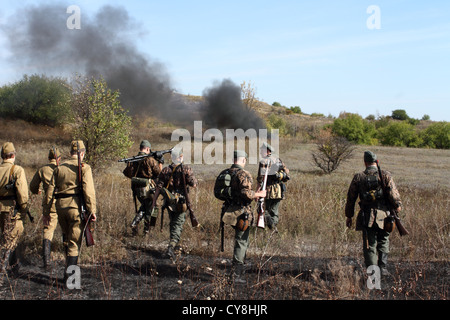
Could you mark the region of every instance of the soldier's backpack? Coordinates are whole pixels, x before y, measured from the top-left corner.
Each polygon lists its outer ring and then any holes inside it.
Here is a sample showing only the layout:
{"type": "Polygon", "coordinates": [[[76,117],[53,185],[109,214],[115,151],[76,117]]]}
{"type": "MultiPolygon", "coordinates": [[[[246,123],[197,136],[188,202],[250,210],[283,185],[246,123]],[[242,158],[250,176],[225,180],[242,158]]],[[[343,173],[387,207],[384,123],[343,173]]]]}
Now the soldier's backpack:
{"type": "Polygon", "coordinates": [[[229,168],[224,170],[220,173],[216,179],[214,187],[214,194],[216,198],[222,201],[231,201],[232,197],[231,196],[231,181],[232,179],[236,174],[239,170],[234,170],[236,171],[232,172],[231,168],[229,168]]]}
{"type": "Polygon", "coordinates": [[[375,175],[367,175],[365,181],[365,188],[364,186],[365,191],[360,195],[361,200],[366,203],[372,203],[374,204],[383,200],[383,193],[380,182],[377,176],[375,175]]]}

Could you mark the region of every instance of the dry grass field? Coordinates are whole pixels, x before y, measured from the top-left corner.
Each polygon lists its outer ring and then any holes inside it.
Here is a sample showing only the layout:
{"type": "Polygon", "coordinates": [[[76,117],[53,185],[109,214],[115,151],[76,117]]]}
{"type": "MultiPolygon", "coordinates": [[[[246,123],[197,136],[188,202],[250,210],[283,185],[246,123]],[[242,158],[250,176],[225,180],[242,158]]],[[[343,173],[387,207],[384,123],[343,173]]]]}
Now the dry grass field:
{"type": "MultiPolygon", "coordinates": [[[[83,288],[72,293],[57,285],[62,276],[63,259],[59,228],[55,235],[52,255],[55,266],[52,274],[39,269],[42,237],[41,230],[41,196],[33,196],[31,209],[36,219],[34,224],[27,222],[21,248],[24,257],[21,276],[15,279],[9,278],[1,284],[0,297],[7,299],[268,299],[379,299],[448,300],[449,296],[450,265],[449,260],[450,225],[450,150],[440,150],[358,146],[351,159],[330,175],[322,174],[312,163],[311,152],[316,146],[299,138],[280,138],[280,156],[291,172],[291,179],[287,184],[287,195],[281,206],[278,234],[255,228],[251,230],[251,242],[247,257],[247,284],[234,285],[227,282],[226,274],[229,270],[233,247],[233,231],[226,227],[224,252],[220,252],[219,216],[221,204],[213,195],[213,186],[216,175],[228,165],[192,165],[199,182],[199,187],[190,194],[193,207],[202,228],[194,230],[187,219],[182,236],[183,253],[173,262],[163,259],[162,255],[168,243],[168,216],[164,220],[164,229],[160,231],[159,224],[146,236],[142,234],[142,223],[138,235],[132,238],[129,226],[134,214],[129,180],[122,175],[123,163],[111,163],[107,170],[94,173],[98,207],[98,221],[95,227],[96,246],[90,248],[82,247],[80,262],[83,274],[83,288]],[[392,276],[382,280],[382,290],[369,290],[366,284],[367,274],[363,265],[361,234],[345,227],[344,210],[347,190],[354,173],[363,170],[362,154],[367,148],[377,153],[382,168],[391,172],[399,188],[404,205],[403,222],[411,234],[401,238],[396,231],[391,235],[390,271],[392,276]]],[[[70,137],[68,130],[34,126],[24,122],[2,120],[0,142],[13,141],[17,150],[17,163],[24,167],[29,181],[39,166],[45,164],[49,147],[56,144],[67,156],[70,137]]],[[[135,143],[129,154],[136,154],[139,141],[148,138],[154,150],[168,149],[174,145],[170,140],[171,133],[176,127],[141,123],[133,134],[135,143]]],[[[248,169],[255,177],[257,165],[249,165],[248,169]]]]}

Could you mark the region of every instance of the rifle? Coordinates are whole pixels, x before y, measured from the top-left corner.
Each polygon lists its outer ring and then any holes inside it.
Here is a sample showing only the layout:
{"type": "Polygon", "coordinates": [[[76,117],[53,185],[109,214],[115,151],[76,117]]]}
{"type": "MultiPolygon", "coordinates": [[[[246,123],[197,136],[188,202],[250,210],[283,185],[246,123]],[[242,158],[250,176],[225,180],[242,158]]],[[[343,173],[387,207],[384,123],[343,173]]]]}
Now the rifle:
{"type": "Polygon", "coordinates": [[[199,224],[194,214],[189,198],[187,189],[186,180],[184,173],[183,166],[182,162],[181,161],[180,166],[183,181],[184,195],[185,195],[186,203],[187,207],[189,211],[189,216],[191,221],[191,225],[194,227],[198,227],[200,225],[199,224]]]}
{"type": "Polygon", "coordinates": [[[164,157],[163,159],[164,154],[172,152],[173,148],[169,149],[160,151],[154,151],[149,153],[149,154],[133,156],[134,157],[125,158],[118,160],[118,162],[122,162],[129,163],[140,161],[148,157],[153,157],[158,161],[163,164],[164,162],[164,157]]]}
{"type": "Polygon", "coordinates": [[[221,241],[221,252],[224,252],[224,226],[223,217],[226,209],[229,204],[225,201],[222,206],[220,219],[220,223],[221,241]]]}
{"type": "Polygon", "coordinates": [[[87,212],[84,196],[83,189],[82,172],[82,168],[81,157],[79,148],[79,144],[77,141],[77,148],[78,170],[78,182],[80,190],[79,194],[80,204],[80,214],[81,220],[85,223],[84,234],[86,241],[86,245],[87,247],[91,246],[95,244],[92,233],[90,222],[91,215],[87,212]]]}
{"type": "Polygon", "coordinates": [[[386,187],[382,174],[379,164],[378,160],[376,160],[377,167],[381,182],[381,186],[383,191],[383,195],[385,199],[387,205],[389,209],[389,217],[393,219],[397,228],[399,232],[400,236],[408,235],[409,233],[404,227],[401,222],[401,220],[398,216],[397,212],[392,207],[391,209],[391,205],[387,196],[386,187]]]}
{"type": "MultiPolygon", "coordinates": [[[[258,204],[257,209],[258,216],[257,227],[264,229],[265,228],[264,213],[265,212],[264,205],[264,198],[260,197],[258,200],[258,204]]],[[[268,173],[270,168],[268,164],[269,164],[269,160],[268,160],[262,188],[261,191],[263,191],[266,189],[268,173]]]]}

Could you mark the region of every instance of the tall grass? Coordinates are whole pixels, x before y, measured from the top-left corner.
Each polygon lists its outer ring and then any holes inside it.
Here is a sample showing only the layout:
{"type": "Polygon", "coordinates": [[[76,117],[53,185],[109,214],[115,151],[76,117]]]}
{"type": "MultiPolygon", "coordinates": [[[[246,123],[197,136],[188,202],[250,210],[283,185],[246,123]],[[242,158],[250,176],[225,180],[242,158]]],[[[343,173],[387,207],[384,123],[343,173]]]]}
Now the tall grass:
{"type": "MultiPolygon", "coordinates": [[[[251,243],[246,260],[253,262],[258,273],[258,282],[254,284],[252,297],[263,298],[268,286],[280,288],[280,298],[313,298],[315,294],[327,298],[368,298],[372,293],[362,293],[360,287],[364,277],[356,271],[362,262],[362,242],[360,233],[346,227],[344,213],[347,190],[354,173],[363,170],[362,154],[366,147],[359,146],[351,159],[330,175],[324,175],[315,168],[311,160],[311,151],[315,145],[301,143],[291,138],[280,141],[281,157],[291,171],[291,179],[287,184],[287,194],[280,207],[279,233],[273,236],[267,231],[251,229],[251,243]],[[298,274],[286,276],[276,271],[283,263],[283,256],[299,260],[298,274]],[[309,259],[330,259],[306,272],[301,263],[309,259]],[[259,277],[269,271],[270,277],[259,277]]],[[[439,261],[449,262],[450,211],[448,194],[450,187],[450,150],[443,150],[371,147],[377,153],[383,169],[391,171],[400,191],[404,205],[403,220],[405,226],[410,232],[410,236],[400,237],[396,230],[391,236],[391,262],[425,263],[439,261]]],[[[91,249],[82,248],[81,259],[83,263],[101,264],[107,261],[130,259],[130,250],[135,256],[141,254],[140,249],[150,248],[164,250],[168,242],[168,216],[164,216],[164,228],[160,231],[160,219],[147,237],[142,235],[142,222],[139,226],[140,235],[131,238],[130,224],[135,212],[130,187],[130,181],[122,175],[123,163],[112,163],[107,170],[94,173],[98,210],[98,221],[95,225],[95,237],[98,244],[91,249]]],[[[225,227],[225,251],[220,253],[220,239],[219,222],[221,203],[212,195],[215,176],[227,165],[192,165],[199,182],[198,189],[192,190],[191,201],[196,215],[202,227],[197,229],[192,228],[187,218],[181,243],[186,253],[208,259],[231,259],[234,233],[230,227],[225,227]]],[[[33,135],[28,139],[23,138],[19,130],[9,124],[8,135],[0,135],[0,141],[10,140],[16,144],[18,161],[25,169],[29,181],[37,168],[45,163],[49,146],[54,144],[67,152],[70,139],[55,138],[55,132],[49,134],[27,127],[33,135]]],[[[171,128],[158,128],[154,137],[151,130],[134,133],[135,147],[143,139],[150,139],[155,149],[165,149],[174,145],[167,138],[171,128]]],[[[26,254],[40,254],[42,235],[37,225],[28,223],[25,227],[26,254]]],[[[212,285],[216,297],[229,298],[234,294],[226,288],[220,289],[224,280],[221,274],[216,273],[212,285]]],[[[33,196],[31,209],[38,218],[41,211],[41,196],[33,196]]],[[[53,255],[54,259],[62,259],[60,244],[55,240],[55,249],[53,255]]],[[[394,298],[402,285],[395,283],[387,298],[394,298]]],[[[256,177],[257,165],[250,165],[246,168],[256,177]]],[[[443,290],[442,297],[447,298],[448,283],[443,290]]],[[[414,290],[414,280],[410,281],[408,290],[414,290]]],[[[419,269],[410,277],[417,278],[421,274],[419,269]]],[[[55,239],[61,234],[57,230],[55,239]]]]}

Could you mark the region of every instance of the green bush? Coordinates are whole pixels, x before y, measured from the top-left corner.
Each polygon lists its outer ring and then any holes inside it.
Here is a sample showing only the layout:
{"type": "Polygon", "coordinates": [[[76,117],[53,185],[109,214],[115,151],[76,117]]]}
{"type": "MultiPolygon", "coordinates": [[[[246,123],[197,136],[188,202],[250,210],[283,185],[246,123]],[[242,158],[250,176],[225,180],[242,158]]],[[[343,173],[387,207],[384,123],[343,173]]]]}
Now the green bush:
{"type": "Polygon", "coordinates": [[[93,168],[103,168],[107,165],[108,161],[112,161],[127,155],[128,149],[132,146],[131,136],[131,118],[122,107],[119,100],[119,91],[113,91],[107,87],[106,83],[103,79],[87,78],[85,79],[77,78],[70,103],[74,117],[72,122],[76,125],[73,134],[75,139],[79,139],[84,141],[86,145],[86,162],[90,164],[93,168]]]}
{"type": "Polygon", "coordinates": [[[339,118],[335,119],[331,127],[333,133],[337,135],[345,138],[349,141],[359,144],[373,145],[377,143],[375,137],[375,133],[376,133],[374,124],[362,118],[360,115],[351,113],[344,113],[346,114],[341,114],[339,118]]]}
{"type": "Polygon", "coordinates": [[[60,125],[66,121],[69,114],[66,103],[70,95],[70,89],[65,80],[58,78],[50,78],[45,76],[35,75],[30,76],[24,75],[21,80],[11,85],[7,85],[0,88],[0,116],[12,119],[22,119],[30,122],[52,126],[60,125]]]}
{"type": "Polygon", "coordinates": [[[294,106],[296,107],[290,107],[290,110],[294,113],[298,114],[302,114],[301,108],[298,106],[294,106]]]}
{"type": "Polygon", "coordinates": [[[438,122],[432,124],[424,130],[422,131],[420,135],[423,141],[423,146],[433,148],[446,149],[450,148],[450,122],[438,122]]]}
{"type": "Polygon", "coordinates": [[[407,147],[420,147],[423,142],[419,135],[416,131],[415,126],[407,122],[393,122],[386,126],[379,129],[377,135],[379,140],[382,145],[392,146],[407,147]]]}

